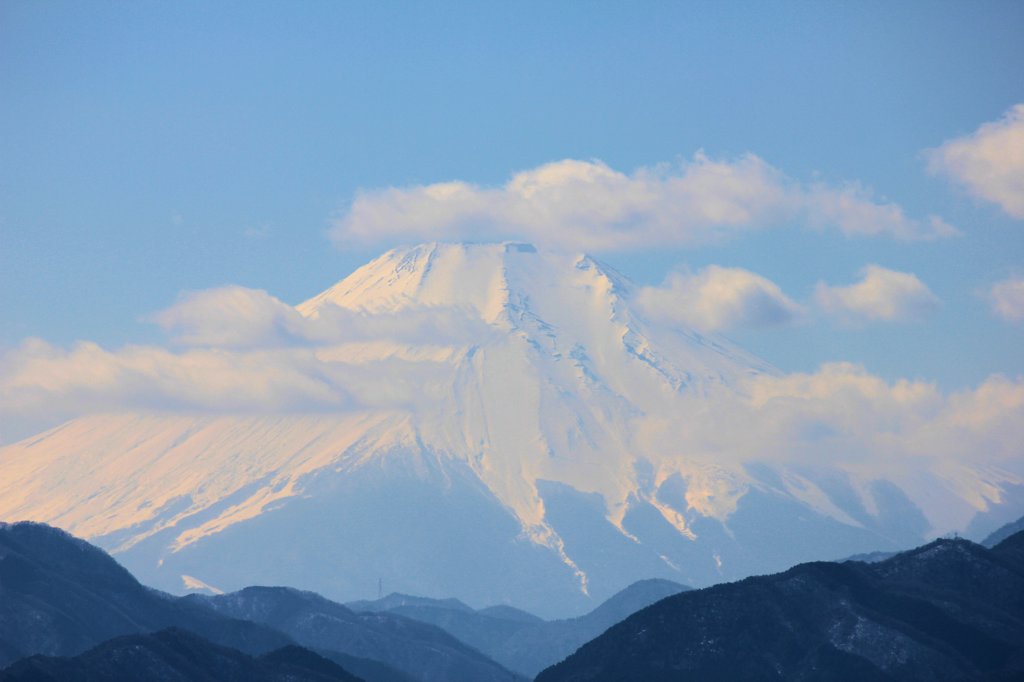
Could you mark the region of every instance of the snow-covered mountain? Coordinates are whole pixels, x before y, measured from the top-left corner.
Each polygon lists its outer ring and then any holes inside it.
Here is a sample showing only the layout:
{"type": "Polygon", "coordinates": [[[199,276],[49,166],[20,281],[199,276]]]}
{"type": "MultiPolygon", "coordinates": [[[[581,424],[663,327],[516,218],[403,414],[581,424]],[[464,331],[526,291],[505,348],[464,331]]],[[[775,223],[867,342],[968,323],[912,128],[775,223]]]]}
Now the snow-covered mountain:
{"type": "Polygon", "coordinates": [[[144,412],[83,417],[0,450],[0,519],[32,519],[58,525],[109,550],[144,582],[174,591],[195,583],[229,591],[251,584],[282,584],[311,589],[341,601],[370,596],[382,580],[388,591],[459,598],[477,606],[507,602],[550,617],[585,611],[637,579],[661,577],[697,585],[785,568],[796,562],[914,545],[933,527],[916,497],[892,482],[835,468],[792,468],[768,461],[722,460],[675,445],[663,434],[708,419],[713,397],[742,396],[750,379],[775,370],[724,340],[646,318],[626,278],[587,256],[545,253],[523,244],[430,244],[390,251],[296,308],[307,341],[332,384],[344,386],[352,401],[335,413],[194,415],[144,412]],[[337,333],[358,321],[359,334],[337,333]]]}

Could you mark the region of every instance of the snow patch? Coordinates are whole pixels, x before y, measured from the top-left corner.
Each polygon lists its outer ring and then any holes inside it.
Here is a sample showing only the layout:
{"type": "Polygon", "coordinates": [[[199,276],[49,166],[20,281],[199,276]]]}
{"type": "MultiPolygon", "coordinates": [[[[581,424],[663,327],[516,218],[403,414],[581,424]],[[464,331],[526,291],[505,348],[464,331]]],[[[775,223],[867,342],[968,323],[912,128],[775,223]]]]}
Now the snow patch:
{"type": "Polygon", "coordinates": [[[181,577],[185,589],[191,592],[204,592],[215,595],[221,595],[225,592],[199,579],[192,576],[183,574],[181,577]]]}

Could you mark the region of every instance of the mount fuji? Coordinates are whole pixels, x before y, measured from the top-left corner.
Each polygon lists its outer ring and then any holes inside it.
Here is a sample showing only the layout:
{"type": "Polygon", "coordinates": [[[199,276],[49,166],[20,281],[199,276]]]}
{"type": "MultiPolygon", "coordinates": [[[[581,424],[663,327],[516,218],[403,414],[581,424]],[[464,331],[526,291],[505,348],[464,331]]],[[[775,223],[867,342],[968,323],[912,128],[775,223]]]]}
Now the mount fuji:
{"type": "Polygon", "coordinates": [[[276,325],[315,353],[322,382],[342,388],[347,399],[336,408],[271,414],[144,411],[86,416],[0,449],[0,518],[35,520],[57,525],[110,551],[143,582],[177,593],[185,589],[236,590],[251,584],[291,585],[345,601],[387,591],[460,599],[476,606],[505,603],[551,617],[582,613],[638,579],[665,578],[697,586],[783,569],[798,562],[914,546],[935,529],[922,496],[896,482],[823,464],[812,468],[690,451],[669,435],[713,417],[709,412],[722,396],[743,398],[752,379],[778,374],[770,365],[717,336],[658,321],[637,304],[636,287],[622,275],[588,256],[543,252],[524,244],[429,244],[389,251],[322,293],[287,311],[276,325]]]}

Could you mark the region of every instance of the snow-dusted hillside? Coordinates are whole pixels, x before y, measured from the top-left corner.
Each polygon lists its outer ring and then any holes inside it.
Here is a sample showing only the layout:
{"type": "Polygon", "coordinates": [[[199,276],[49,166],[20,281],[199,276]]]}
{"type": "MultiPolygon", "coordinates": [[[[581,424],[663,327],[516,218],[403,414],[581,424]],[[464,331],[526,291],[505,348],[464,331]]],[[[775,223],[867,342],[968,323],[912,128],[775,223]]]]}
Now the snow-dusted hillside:
{"type": "Polygon", "coordinates": [[[288,584],[344,600],[373,595],[381,578],[389,591],[460,598],[477,606],[504,601],[549,616],[584,611],[635,580],[659,576],[697,585],[783,568],[799,561],[912,545],[940,526],[931,512],[974,494],[932,484],[938,474],[923,471],[897,481],[837,463],[808,468],[691,450],[672,435],[714,420],[713,405],[744,397],[753,378],[775,373],[771,367],[721,339],[649,320],[634,303],[632,285],[619,274],[586,256],[539,253],[529,245],[428,245],[390,251],[297,308],[296,322],[332,384],[344,387],[351,400],[335,413],[264,415],[116,414],[84,417],[0,450],[0,520],[30,519],[55,524],[108,548],[145,583],[180,592],[184,577],[227,591],[253,584],[288,584]],[[432,334],[401,333],[403,320],[432,324],[432,334]],[[360,333],[346,338],[333,332],[358,320],[360,333]]]}

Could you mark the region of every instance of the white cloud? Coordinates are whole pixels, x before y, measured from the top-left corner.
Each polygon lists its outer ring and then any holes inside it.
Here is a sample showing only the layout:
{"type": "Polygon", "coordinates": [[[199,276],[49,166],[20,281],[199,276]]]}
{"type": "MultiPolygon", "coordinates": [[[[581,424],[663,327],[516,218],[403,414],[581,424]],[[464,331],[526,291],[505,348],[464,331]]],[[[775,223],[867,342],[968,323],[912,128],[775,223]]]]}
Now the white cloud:
{"type": "Polygon", "coordinates": [[[628,175],[597,161],[562,160],[515,174],[503,187],[486,188],[459,181],[361,192],[330,232],[338,243],[456,239],[484,240],[521,239],[556,246],[601,250],[706,243],[734,233],[797,222],[816,228],[834,228],[850,236],[885,235],[904,240],[931,239],[957,234],[956,229],[934,216],[921,220],[907,217],[898,205],[876,199],[870,191],[855,183],[836,188],[820,184],[804,186],[751,153],[732,161],[714,160],[700,152],[677,168],[666,165],[640,169],[628,175]]]}
{"type": "Polygon", "coordinates": [[[851,363],[825,364],[816,372],[751,377],[742,394],[727,389],[686,398],[691,405],[672,404],[673,415],[648,415],[642,418],[635,441],[638,450],[677,454],[681,466],[739,467],[759,476],[749,463],[762,463],[781,476],[762,480],[769,486],[779,485],[798,495],[813,488],[811,481],[843,472],[864,491],[879,479],[893,482],[920,506],[935,533],[964,528],[976,514],[1003,500],[1006,486],[1024,484],[1024,461],[1020,444],[1024,441],[1024,380],[993,375],[976,387],[945,394],[932,383],[902,380],[888,382],[851,363]]]}
{"type": "MultiPolygon", "coordinates": [[[[753,376],[747,385],[692,395],[681,394],[661,415],[651,413],[636,424],[639,443],[645,448],[718,463],[758,461],[840,464],[850,471],[862,470],[874,476],[902,471],[912,478],[922,462],[964,466],[983,461],[1022,470],[1020,443],[1024,442],[1024,380],[992,376],[976,388],[945,394],[932,383],[902,380],[890,383],[850,363],[824,364],[817,372],[753,376]],[[700,415],[700,419],[679,419],[680,414],[700,415]]],[[[196,349],[175,353],[156,347],[131,346],[113,352],[85,342],[66,350],[39,340],[29,340],[0,357],[0,423],[17,424],[25,436],[74,416],[115,411],[161,410],[165,412],[267,414],[347,411],[357,409],[433,409],[450,397],[453,355],[429,358],[429,352],[410,360],[394,355],[374,361],[353,357],[354,348],[246,350],[196,349]]]]}
{"type": "MultiPolygon", "coordinates": [[[[976,387],[945,394],[935,384],[919,381],[886,381],[851,363],[832,363],[810,373],[754,376],[746,387],[746,395],[725,390],[690,398],[696,419],[649,417],[640,430],[638,448],[681,453],[682,459],[704,461],[720,467],[757,461],[810,472],[836,468],[863,482],[886,478],[901,487],[924,511],[938,533],[965,526],[977,512],[1000,500],[1002,485],[1024,483],[1024,461],[1020,444],[1024,442],[1024,380],[993,375],[976,387]]],[[[673,406],[678,414],[688,414],[687,407],[673,406]]]]}
{"type": "MultiPolygon", "coordinates": [[[[1024,442],[1024,381],[993,376],[976,388],[944,395],[934,384],[917,381],[888,382],[854,365],[837,363],[808,374],[756,375],[734,387],[666,394],[664,402],[631,419],[627,428],[640,451],[663,453],[666,463],[742,467],[747,462],[836,467],[863,482],[886,477],[902,487],[915,501],[933,505],[925,513],[943,528],[962,527],[976,511],[999,499],[1001,482],[1024,482],[1020,443],[1024,442]],[[970,503],[954,508],[935,490],[955,490],[970,503]]],[[[453,386],[471,354],[457,348],[425,344],[403,346],[387,340],[318,345],[299,339],[269,348],[233,347],[189,348],[175,352],[155,347],[132,346],[110,351],[88,342],[66,349],[33,339],[0,356],[0,426],[6,439],[31,435],[72,417],[101,412],[155,410],[167,413],[238,414],[336,413],[364,409],[398,411],[434,416],[451,406],[453,386]]],[[[430,336],[422,325],[415,330],[421,340],[430,336]]],[[[394,330],[386,320],[380,329],[394,330]]]]}
{"type": "Polygon", "coordinates": [[[1012,463],[1019,471],[1024,420],[1024,381],[993,375],[976,387],[944,395],[933,383],[903,380],[890,383],[868,373],[863,367],[847,363],[825,364],[816,373],[757,377],[752,383],[750,407],[753,411],[747,418],[761,424],[750,440],[765,438],[772,448],[803,450],[803,454],[778,452],[779,457],[796,457],[813,462],[827,456],[854,463],[859,461],[877,472],[898,467],[910,474],[921,460],[944,460],[950,465],[966,466],[977,461],[1012,463]]]}
{"type": "Polygon", "coordinates": [[[408,307],[399,312],[373,313],[329,306],[320,309],[316,317],[303,316],[298,310],[263,291],[236,286],[184,293],[173,306],[150,317],[180,345],[239,349],[332,344],[374,339],[413,343],[458,343],[465,340],[486,338],[493,331],[472,312],[453,307],[408,307]]]}
{"type": "Polygon", "coordinates": [[[305,320],[296,310],[264,291],[235,286],[186,293],[180,296],[175,305],[152,316],[151,319],[173,335],[176,342],[189,345],[236,347],[254,347],[280,344],[287,339],[301,335],[305,320]]]}
{"type": "Polygon", "coordinates": [[[52,422],[76,415],[119,410],[196,410],[208,412],[263,412],[344,408],[350,401],[346,391],[337,384],[312,349],[293,348],[262,350],[193,349],[178,353],[151,346],[128,346],[112,352],[90,342],[81,342],[67,350],[38,339],[29,339],[0,357],[0,414],[9,422],[52,422]]]}
{"type": "Polygon", "coordinates": [[[989,300],[993,312],[1003,319],[1012,322],[1019,322],[1024,321],[1024,278],[1018,277],[1011,277],[994,284],[989,291],[989,300]]]}
{"type": "Polygon", "coordinates": [[[65,349],[34,338],[0,356],[0,442],[25,437],[75,417],[90,414],[130,411],[214,414],[252,414],[335,413],[368,408],[390,410],[437,404],[445,396],[441,394],[454,352],[448,347],[426,346],[410,350],[386,341],[311,347],[283,347],[266,349],[196,348],[174,352],[154,346],[130,346],[112,351],[86,341],[65,349]]]}
{"type": "Polygon", "coordinates": [[[637,294],[637,303],[648,316],[660,320],[684,324],[708,332],[738,327],[762,327],[782,325],[794,321],[804,313],[802,307],[787,297],[775,283],[755,273],[739,268],[728,268],[712,265],[695,274],[671,273],[660,287],[642,287],[637,294]]]}
{"type": "Polygon", "coordinates": [[[262,290],[231,286],[182,294],[174,305],[148,318],[163,328],[179,348],[172,350],[156,346],[128,346],[111,351],[91,342],[81,342],[66,349],[32,338],[0,354],[0,439],[25,436],[77,415],[127,410],[195,411],[203,413],[258,413],[335,411],[365,407],[395,409],[426,400],[441,400],[427,388],[437,384],[439,369],[460,346],[488,342],[497,332],[474,311],[453,307],[411,306],[397,312],[372,313],[330,305],[319,308],[317,317],[309,317],[262,290]]]}
{"type": "Polygon", "coordinates": [[[946,175],[964,187],[970,194],[996,204],[1006,213],[1015,218],[1024,219],[1024,104],[1017,104],[998,121],[984,123],[974,132],[969,135],[944,142],[940,147],[926,152],[930,172],[946,175]]]}
{"type": "Polygon", "coordinates": [[[847,286],[830,286],[822,282],[818,283],[815,292],[815,300],[822,310],[844,322],[852,324],[875,321],[895,321],[900,322],[924,319],[940,306],[939,299],[913,274],[891,270],[875,265],[868,265],[862,272],[862,279],[857,283],[847,286]]]}
{"type": "Polygon", "coordinates": [[[808,220],[811,225],[822,229],[833,226],[845,234],[853,236],[872,236],[887,235],[906,241],[956,236],[960,232],[937,216],[931,215],[923,222],[908,218],[901,207],[892,203],[879,203],[874,200],[870,191],[856,183],[850,183],[840,188],[831,188],[819,185],[812,187],[804,198],[808,220]]]}

